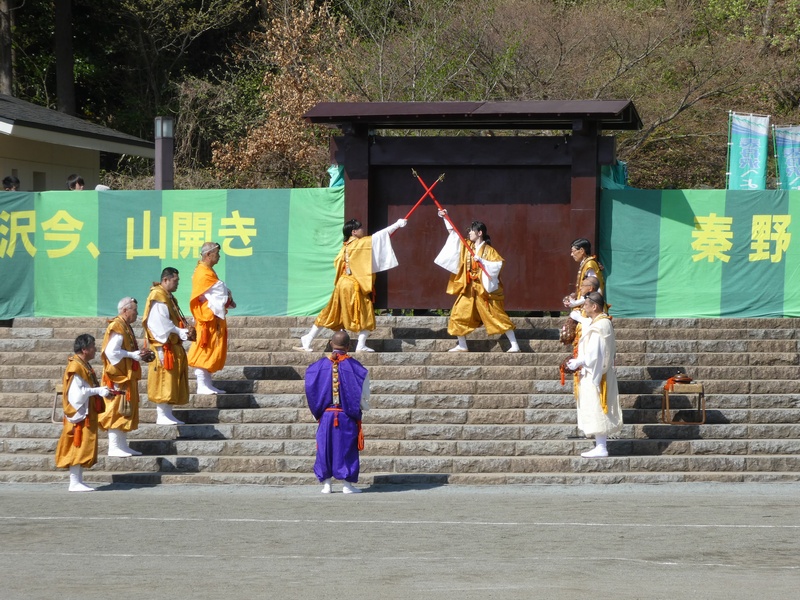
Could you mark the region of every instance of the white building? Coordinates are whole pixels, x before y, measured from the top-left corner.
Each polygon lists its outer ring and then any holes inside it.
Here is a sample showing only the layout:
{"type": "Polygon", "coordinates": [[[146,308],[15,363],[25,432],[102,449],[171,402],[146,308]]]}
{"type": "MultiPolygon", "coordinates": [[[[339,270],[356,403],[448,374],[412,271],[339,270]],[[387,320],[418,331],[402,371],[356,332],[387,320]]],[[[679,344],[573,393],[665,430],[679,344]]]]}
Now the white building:
{"type": "Polygon", "coordinates": [[[84,178],[87,189],[92,189],[99,183],[100,171],[100,153],[128,154],[153,159],[155,155],[154,143],[98,125],[0,93],[0,179],[8,175],[14,175],[20,179],[20,191],[34,191],[65,190],[67,177],[75,172],[84,178]]]}

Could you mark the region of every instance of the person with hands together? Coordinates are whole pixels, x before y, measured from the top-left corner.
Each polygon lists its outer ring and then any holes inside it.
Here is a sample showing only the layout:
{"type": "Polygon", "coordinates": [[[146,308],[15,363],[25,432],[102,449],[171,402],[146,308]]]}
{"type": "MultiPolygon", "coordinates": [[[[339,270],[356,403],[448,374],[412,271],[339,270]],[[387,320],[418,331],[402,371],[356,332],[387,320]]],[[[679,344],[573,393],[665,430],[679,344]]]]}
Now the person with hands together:
{"type": "Polygon", "coordinates": [[[99,427],[108,431],[108,456],[117,457],[131,457],[142,453],[129,447],[126,435],[139,427],[139,400],[138,383],[141,378],[141,370],[142,354],[131,326],[138,319],[138,304],[135,298],[125,297],[118,302],[118,315],[110,320],[104,336],[101,356],[104,367],[102,382],[114,392],[113,396],[105,401],[105,409],[99,417],[99,427]]]}
{"type": "Polygon", "coordinates": [[[225,391],[213,385],[211,375],[224,367],[226,361],[228,345],[228,336],[226,315],[229,309],[237,308],[231,292],[218,277],[213,267],[220,261],[220,244],[213,242],[206,242],[201,249],[201,256],[192,278],[192,290],[190,300],[190,308],[195,321],[197,339],[193,343],[189,350],[188,359],[189,365],[194,368],[197,381],[197,394],[225,394],[225,391]]]}
{"type": "Polygon", "coordinates": [[[147,342],[156,355],[149,366],[147,382],[148,400],[156,405],[156,425],[183,425],[183,422],[173,415],[173,407],[188,404],[189,398],[188,373],[188,360],[183,345],[183,341],[191,341],[195,338],[194,331],[188,324],[174,295],[178,288],[180,280],[179,271],[173,267],[167,267],[162,270],[160,282],[153,282],[149,295],[145,303],[142,323],[147,342]]]}
{"type": "Polygon", "coordinates": [[[69,468],[69,492],[89,492],[95,490],[83,482],[83,468],[90,468],[97,462],[98,446],[97,432],[98,424],[98,414],[105,410],[104,398],[110,398],[114,393],[106,386],[100,385],[96,374],[90,363],[96,356],[95,338],[89,334],[82,334],[75,339],[73,347],[74,354],[69,358],[62,380],[62,388],[63,428],[57,445],[55,458],[56,468],[69,468]]]}
{"type": "Polygon", "coordinates": [[[578,427],[586,436],[595,438],[595,448],[580,455],[586,458],[602,458],[608,456],[607,439],[621,430],[623,422],[614,365],[616,349],[614,330],[611,320],[607,314],[603,312],[604,299],[600,293],[595,291],[585,295],[583,307],[591,324],[585,327],[579,342],[577,357],[567,361],[567,367],[577,373],[578,384],[577,399],[577,415],[578,427]]]}

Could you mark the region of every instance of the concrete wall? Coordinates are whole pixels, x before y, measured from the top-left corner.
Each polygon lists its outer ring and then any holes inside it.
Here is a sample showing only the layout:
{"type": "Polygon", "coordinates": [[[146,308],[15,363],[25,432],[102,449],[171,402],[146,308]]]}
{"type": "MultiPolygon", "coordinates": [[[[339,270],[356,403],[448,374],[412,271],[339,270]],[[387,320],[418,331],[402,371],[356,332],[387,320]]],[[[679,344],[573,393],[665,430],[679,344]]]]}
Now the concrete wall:
{"type": "Polygon", "coordinates": [[[69,174],[78,173],[84,178],[87,189],[93,189],[99,182],[99,152],[95,150],[88,150],[0,135],[0,180],[7,175],[14,175],[20,179],[20,191],[66,190],[66,181],[69,174]]]}

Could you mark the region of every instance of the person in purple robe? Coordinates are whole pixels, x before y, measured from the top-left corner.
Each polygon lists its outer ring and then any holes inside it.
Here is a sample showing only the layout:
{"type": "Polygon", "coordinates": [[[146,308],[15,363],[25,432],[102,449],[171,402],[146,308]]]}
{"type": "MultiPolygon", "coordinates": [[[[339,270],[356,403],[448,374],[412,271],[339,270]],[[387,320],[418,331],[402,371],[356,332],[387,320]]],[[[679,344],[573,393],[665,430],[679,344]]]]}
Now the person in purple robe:
{"type": "Polygon", "coordinates": [[[369,410],[369,378],[367,369],[358,361],[346,353],[351,342],[347,331],[341,330],[334,333],[331,339],[333,351],[329,356],[320,359],[308,367],[305,376],[305,388],[308,406],[318,423],[316,438],[317,449],[314,473],[323,486],[321,493],[331,494],[332,478],[343,480],[343,493],[361,493],[352,484],[357,482],[360,468],[359,451],[363,449],[363,436],[361,428],[362,411],[369,410]]]}

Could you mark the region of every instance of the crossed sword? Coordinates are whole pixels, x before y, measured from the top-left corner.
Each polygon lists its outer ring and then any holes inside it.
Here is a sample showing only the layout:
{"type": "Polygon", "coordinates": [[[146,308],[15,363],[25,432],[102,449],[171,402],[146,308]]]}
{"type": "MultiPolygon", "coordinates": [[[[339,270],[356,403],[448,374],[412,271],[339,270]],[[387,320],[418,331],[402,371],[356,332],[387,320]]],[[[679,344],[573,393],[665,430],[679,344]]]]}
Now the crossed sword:
{"type": "MultiPolygon", "coordinates": [[[[458,236],[460,241],[474,259],[476,258],[475,253],[473,249],[459,231],[445,210],[433,194],[433,190],[444,178],[445,174],[443,173],[434,181],[432,185],[428,186],[419,174],[412,167],[412,174],[419,182],[425,191],[424,193],[406,215],[404,219],[408,220],[411,215],[427,197],[430,197],[439,211],[444,211],[443,218],[447,221],[458,236]]],[[[490,277],[488,272],[482,262],[478,261],[474,261],[488,277],[490,277]]]]}

